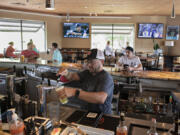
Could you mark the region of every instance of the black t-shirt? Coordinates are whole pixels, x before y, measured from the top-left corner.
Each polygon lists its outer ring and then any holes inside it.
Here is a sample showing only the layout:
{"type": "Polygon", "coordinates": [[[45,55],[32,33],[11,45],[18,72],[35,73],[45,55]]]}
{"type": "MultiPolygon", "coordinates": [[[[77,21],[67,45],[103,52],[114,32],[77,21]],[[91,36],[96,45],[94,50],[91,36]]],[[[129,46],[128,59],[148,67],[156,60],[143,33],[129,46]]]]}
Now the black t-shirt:
{"type": "Polygon", "coordinates": [[[113,92],[114,86],[113,80],[111,76],[108,72],[104,71],[104,70],[98,73],[94,76],[88,71],[90,70],[86,70],[79,73],[78,74],[80,78],[80,80],[81,88],[86,91],[91,92],[98,92],[102,91],[106,92],[108,96],[107,97],[104,103],[105,104],[96,104],[88,103],[87,109],[90,111],[97,112],[102,112],[106,114],[111,114],[111,104],[113,96],[113,92]]]}

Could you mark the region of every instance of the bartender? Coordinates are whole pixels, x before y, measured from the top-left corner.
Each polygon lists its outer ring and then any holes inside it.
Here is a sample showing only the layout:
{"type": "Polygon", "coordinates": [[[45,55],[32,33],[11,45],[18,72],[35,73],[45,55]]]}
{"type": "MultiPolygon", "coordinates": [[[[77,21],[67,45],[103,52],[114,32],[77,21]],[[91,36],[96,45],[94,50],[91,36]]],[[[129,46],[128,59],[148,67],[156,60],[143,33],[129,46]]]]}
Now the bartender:
{"type": "Polygon", "coordinates": [[[139,57],[134,55],[134,50],[133,48],[128,46],[127,48],[126,46],[125,52],[126,50],[126,54],[125,56],[121,56],[118,62],[117,61],[117,65],[121,68],[119,69],[124,69],[124,68],[129,71],[143,70],[141,62],[139,58],[139,57]]]}
{"type": "Polygon", "coordinates": [[[64,95],[68,97],[75,97],[88,103],[87,107],[86,109],[93,112],[101,112],[105,114],[111,114],[111,101],[112,103],[114,85],[113,80],[110,74],[104,70],[103,69],[103,65],[101,61],[102,56],[98,56],[98,54],[100,54],[97,49],[93,49],[88,57],[88,65],[87,63],[88,68],[82,72],[76,73],[69,72],[66,70],[60,74],[64,76],[69,80],[78,82],[81,84],[81,88],[64,87],[64,90],[63,90],[58,93],[60,97],[64,98],[64,95]]]}

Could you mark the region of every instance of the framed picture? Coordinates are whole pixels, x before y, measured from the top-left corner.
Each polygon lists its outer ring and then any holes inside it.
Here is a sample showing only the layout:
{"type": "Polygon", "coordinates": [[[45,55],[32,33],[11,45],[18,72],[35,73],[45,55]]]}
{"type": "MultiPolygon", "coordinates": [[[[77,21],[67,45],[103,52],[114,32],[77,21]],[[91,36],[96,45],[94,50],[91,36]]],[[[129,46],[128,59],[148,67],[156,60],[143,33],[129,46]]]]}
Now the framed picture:
{"type": "Polygon", "coordinates": [[[167,26],[166,39],[167,40],[178,40],[179,38],[179,26],[167,26]]]}

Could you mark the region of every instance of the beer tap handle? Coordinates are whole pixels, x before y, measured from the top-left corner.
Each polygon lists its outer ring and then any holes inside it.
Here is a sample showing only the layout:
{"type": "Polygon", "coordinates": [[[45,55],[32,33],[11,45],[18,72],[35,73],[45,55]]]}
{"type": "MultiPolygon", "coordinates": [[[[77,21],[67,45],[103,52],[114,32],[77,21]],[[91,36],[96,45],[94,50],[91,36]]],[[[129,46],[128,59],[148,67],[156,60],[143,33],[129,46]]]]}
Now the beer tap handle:
{"type": "Polygon", "coordinates": [[[48,86],[51,86],[51,83],[49,78],[48,81],[48,86]]]}
{"type": "Polygon", "coordinates": [[[41,84],[43,84],[44,80],[44,74],[41,75],[42,79],[41,84]]]}
{"type": "Polygon", "coordinates": [[[27,73],[27,68],[28,67],[24,66],[24,70],[25,76],[27,73]]]}

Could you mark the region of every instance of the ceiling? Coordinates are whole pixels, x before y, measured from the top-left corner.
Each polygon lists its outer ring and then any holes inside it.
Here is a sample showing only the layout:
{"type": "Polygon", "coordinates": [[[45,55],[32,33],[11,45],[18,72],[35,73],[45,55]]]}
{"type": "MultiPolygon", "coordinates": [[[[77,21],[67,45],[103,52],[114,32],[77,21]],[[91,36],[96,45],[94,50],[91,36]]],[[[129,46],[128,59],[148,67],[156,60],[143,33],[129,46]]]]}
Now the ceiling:
{"type": "MultiPolygon", "coordinates": [[[[71,15],[94,15],[92,16],[99,15],[103,15],[108,16],[112,15],[116,16],[137,15],[169,15],[171,14],[172,6],[172,0],[55,0],[55,10],[51,11],[45,9],[45,0],[1,0],[0,5],[0,9],[3,9],[16,10],[33,12],[44,13],[55,14],[60,15],[64,15],[68,13],[71,15]]],[[[180,15],[180,0],[175,0],[175,9],[176,15],[180,15]]]]}

